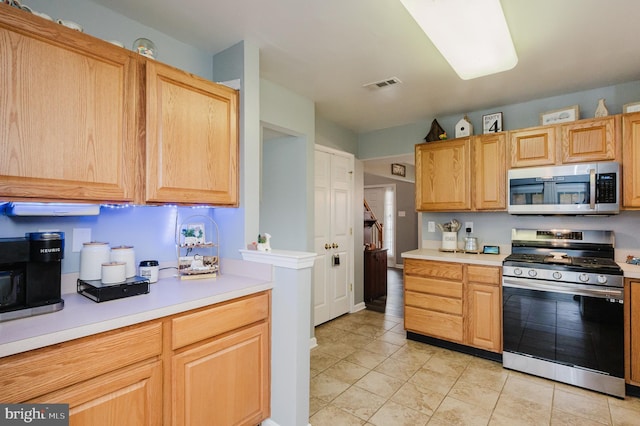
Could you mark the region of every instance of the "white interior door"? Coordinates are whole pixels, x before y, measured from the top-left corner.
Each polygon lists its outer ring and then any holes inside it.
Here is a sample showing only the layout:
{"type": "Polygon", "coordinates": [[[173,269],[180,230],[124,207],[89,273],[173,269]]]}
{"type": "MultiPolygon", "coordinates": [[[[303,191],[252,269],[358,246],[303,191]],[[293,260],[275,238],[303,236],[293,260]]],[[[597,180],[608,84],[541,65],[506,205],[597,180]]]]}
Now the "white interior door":
{"type": "Polygon", "coordinates": [[[314,325],[318,325],[348,312],[351,304],[351,284],[353,280],[353,236],[352,227],[353,157],[347,155],[343,156],[323,151],[316,150],[315,157],[315,226],[314,249],[317,254],[314,266],[314,325]]]}

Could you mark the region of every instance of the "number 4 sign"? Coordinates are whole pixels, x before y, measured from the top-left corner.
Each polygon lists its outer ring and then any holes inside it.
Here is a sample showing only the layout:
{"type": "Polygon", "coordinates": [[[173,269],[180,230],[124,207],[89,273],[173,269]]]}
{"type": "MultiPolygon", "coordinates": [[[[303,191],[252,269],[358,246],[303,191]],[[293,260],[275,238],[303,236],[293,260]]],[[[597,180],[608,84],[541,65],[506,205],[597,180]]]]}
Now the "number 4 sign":
{"type": "Polygon", "coordinates": [[[497,112],[499,113],[494,113],[486,115],[483,115],[483,134],[500,132],[503,130],[502,119],[502,112],[497,112]]]}

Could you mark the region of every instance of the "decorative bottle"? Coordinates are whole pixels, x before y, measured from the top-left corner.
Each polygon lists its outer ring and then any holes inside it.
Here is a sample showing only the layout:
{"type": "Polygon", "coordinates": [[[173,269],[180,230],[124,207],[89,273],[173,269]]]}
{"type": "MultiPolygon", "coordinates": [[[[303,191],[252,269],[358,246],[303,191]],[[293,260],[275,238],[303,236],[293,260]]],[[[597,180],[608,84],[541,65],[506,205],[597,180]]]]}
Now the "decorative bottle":
{"type": "Polygon", "coordinates": [[[605,100],[606,99],[602,98],[598,100],[598,103],[597,108],[595,112],[595,117],[604,117],[609,115],[608,110],[605,105],[605,100]]]}

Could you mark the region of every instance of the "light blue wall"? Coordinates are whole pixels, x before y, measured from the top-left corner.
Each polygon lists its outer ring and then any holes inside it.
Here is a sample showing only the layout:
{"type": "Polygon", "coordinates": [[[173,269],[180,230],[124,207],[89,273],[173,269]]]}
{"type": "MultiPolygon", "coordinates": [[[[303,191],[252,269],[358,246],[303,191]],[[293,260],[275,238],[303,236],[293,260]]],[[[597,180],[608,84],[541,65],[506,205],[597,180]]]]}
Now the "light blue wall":
{"type": "MultiPolygon", "coordinates": [[[[545,229],[606,230],[614,230],[616,241],[616,257],[623,261],[628,253],[640,254],[640,234],[637,230],[640,226],[640,211],[625,211],[617,215],[604,217],[592,216],[514,216],[504,212],[484,213],[461,213],[457,212],[443,213],[424,213],[422,225],[423,240],[430,241],[438,246],[443,234],[438,231],[431,233],[427,232],[427,222],[445,223],[455,218],[461,222],[472,221],[474,225],[474,236],[479,238],[480,247],[485,244],[496,245],[511,245],[511,228],[540,229],[545,229]]],[[[458,240],[462,242],[466,234],[460,230],[458,234],[458,240]]]]}
{"type": "Polygon", "coordinates": [[[315,122],[316,130],[316,144],[325,146],[356,155],[358,154],[358,135],[355,133],[326,119],[320,115],[316,114],[315,122]]]}
{"type": "Polygon", "coordinates": [[[81,25],[86,33],[105,40],[117,40],[123,43],[127,49],[131,49],[135,39],[143,37],[152,40],[157,48],[157,60],[192,73],[210,80],[212,75],[211,62],[211,54],[200,50],[170,37],[157,30],[141,24],[102,6],[89,1],[75,0],[30,0],[25,2],[33,9],[47,14],[54,19],[63,19],[73,21],[81,25]]]}
{"type": "MultiPolygon", "coordinates": [[[[222,257],[240,257],[238,249],[244,247],[246,234],[255,234],[258,228],[258,211],[257,192],[259,177],[258,173],[249,173],[244,177],[241,170],[241,209],[228,208],[197,210],[189,208],[138,206],[119,209],[102,208],[100,216],[81,218],[14,218],[0,215],[0,237],[16,237],[28,232],[44,229],[57,229],[66,232],[65,258],[62,265],[65,273],[79,271],[79,254],[71,251],[73,228],[91,228],[93,240],[109,242],[112,246],[125,244],[134,246],[137,260],[154,259],[162,261],[175,261],[176,253],[174,238],[176,215],[211,214],[219,224],[222,257]],[[246,224],[252,227],[250,232],[245,231],[246,224]]],[[[158,49],[158,60],[210,80],[222,81],[241,77],[248,96],[241,92],[241,102],[240,158],[243,169],[256,169],[260,157],[255,152],[259,151],[259,54],[256,47],[241,43],[213,57],[209,53],[197,49],[92,2],[76,0],[58,0],[54,2],[42,0],[28,1],[30,7],[53,17],[72,20],[82,25],[85,33],[108,40],[118,39],[129,49],[136,38],[145,37],[153,40],[158,49]],[[246,135],[250,137],[249,142],[243,140],[246,135]]]]}
{"type": "Polygon", "coordinates": [[[268,233],[272,235],[271,245],[280,249],[306,251],[306,239],[302,237],[307,233],[306,197],[307,191],[306,177],[307,167],[305,162],[306,154],[306,145],[305,138],[292,136],[268,140],[263,142],[263,163],[261,183],[262,187],[260,214],[261,233],[268,233]]]}
{"type": "MultiPolygon", "coordinates": [[[[303,201],[295,203],[296,214],[305,220],[305,231],[296,236],[295,241],[287,241],[287,245],[296,250],[313,251],[314,219],[314,170],[315,118],[315,107],[312,101],[269,81],[262,79],[260,83],[260,120],[263,125],[280,131],[285,134],[295,136],[294,140],[302,145],[301,150],[296,150],[296,158],[303,169],[289,175],[291,179],[301,179],[304,190],[304,194],[289,194],[295,201],[299,195],[303,197],[303,201]]],[[[263,195],[261,202],[261,207],[274,211],[281,211],[286,212],[289,208],[289,204],[281,204],[273,206],[268,205],[275,202],[266,198],[264,194],[268,194],[274,190],[266,187],[263,181],[263,195]]],[[[263,176],[269,170],[283,166],[272,156],[264,156],[262,164],[263,176]]],[[[266,232],[272,223],[260,223],[261,232],[266,232]]],[[[274,233],[268,232],[273,236],[272,247],[278,248],[276,242],[278,238],[274,233]]],[[[264,143],[262,149],[270,149],[269,145],[264,143]]],[[[277,229],[280,225],[274,222],[273,226],[277,229]]]]}
{"type": "Polygon", "coordinates": [[[607,107],[610,114],[617,114],[622,112],[623,105],[632,102],[640,101],[640,81],[635,81],[622,84],[546,98],[526,101],[516,104],[497,106],[489,109],[471,112],[465,111],[456,114],[440,117],[433,117],[416,123],[359,134],[358,147],[358,158],[365,159],[389,156],[401,154],[413,153],[415,144],[422,143],[431,126],[431,122],[435,118],[451,138],[455,133],[455,125],[466,113],[473,125],[475,134],[482,133],[481,121],[483,115],[495,112],[503,112],[503,130],[511,130],[535,126],[539,125],[539,114],[546,111],[554,110],[574,105],[579,105],[581,118],[593,117],[599,98],[605,98],[607,107]]]}
{"type": "MultiPolygon", "coordinates": [[[[65,249],[62,264],[63,273],[79,272],[79,252],[72,252],[73,228],[87,228],[91,230],[91,239],[95,241],[108,242],[111,246],[130,245],[134,247],[137,261],[143,260],[176,261],[175,234],[176,220],[182,221],[192,215],[209,214],[210,209],[168,206],[129,206],[118,208],[102,207],[99,216],[77,217],[60,217],[44,218],[0,216],[0,238],[23,237],[26,232],[53,230],[65,232],[65,249]]],[[[201,219],[196,223],[203,223],[201,219]]]]}
{"type": "MultiPolygon", "coordinates": [[[[433,233],[428,232],[427,222],[445,223],[455,218],[462,222],[469,221],[474,222],[474,236],[478,237],[481,245],[485,244],[510,245],[511,228],[544,228],[597,229],[614,230],[616,237],[617,255],[622,256],[627,252],[640,253],[640,240],[635,230],[640,224],[640,212],[624,212],[619,215],[606,217],[552,216],[514,216],[503,212],[491,213],[466,213],[452,212],[450,213],[424,213],[422,223],[417,223],[422,229],[422,239],[426,246],[438,245],[441,240],[441,233],[437,231],[433,233]]],[[[640,80],[622,84],[508,105],[498,106],[486,110],[471,112],[463,111],[457,114],[437,118],[439,123],[449,135],[454,135],[455,124],[466,113],[474,126],[474,134],[481,134],[481,123],[482,115],[494,112],[503,112],[503,130],[510,130],[535,126],[539,125],[539,113],[578,104],[580,108],[581,118],[593,117],[599,98],[604,98],[610,114],[622,113],[623,104],[640,101],[640,80]]],[[[424,142],[423,138],[428,133],[432,119],[416,123],[376,131],[359,135],[358,156],[363,159],[402,154],[413,153],[415,144],[424,142]]],[[[459,232],[458,238],[461,242],[466,234],[459,232]]]]}
{"type": "Polygon", "coordinates": [[[236,209],[217,209],[213,211],[213,217],[218,224],[224,237],[221,253],[223,257],[241,258],[238,249],[246,247],[247,243],[254,240],[259,231],[260,161],[260,104],[259,51],[256,46],[248,42],[241,42],[213,56],[213,75],[215,81],[224,81],[240,79],[241,89],[239,95],[240,120],[239,127],[239,191],[240,207],[236,209]]]}

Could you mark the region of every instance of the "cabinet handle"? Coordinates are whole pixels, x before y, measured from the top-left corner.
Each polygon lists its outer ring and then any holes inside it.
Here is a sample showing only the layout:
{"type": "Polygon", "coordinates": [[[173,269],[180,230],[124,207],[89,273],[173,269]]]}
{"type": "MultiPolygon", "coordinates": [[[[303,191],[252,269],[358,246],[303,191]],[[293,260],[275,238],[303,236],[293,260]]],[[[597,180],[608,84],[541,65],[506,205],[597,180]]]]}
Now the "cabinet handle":
{"type": "Polygon", "coordinates": [[[329,250],[331,247],[327,242],[324,247],[325,247],[325,250],[329,250]]]}
{"type": "Polygon", "coordinates": [[[333,243],[332,245],[332,249],[333,248],[335,249],[339,247],[339,245],[335,243],[333,243]]]}

